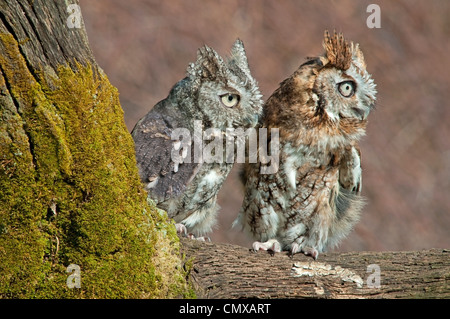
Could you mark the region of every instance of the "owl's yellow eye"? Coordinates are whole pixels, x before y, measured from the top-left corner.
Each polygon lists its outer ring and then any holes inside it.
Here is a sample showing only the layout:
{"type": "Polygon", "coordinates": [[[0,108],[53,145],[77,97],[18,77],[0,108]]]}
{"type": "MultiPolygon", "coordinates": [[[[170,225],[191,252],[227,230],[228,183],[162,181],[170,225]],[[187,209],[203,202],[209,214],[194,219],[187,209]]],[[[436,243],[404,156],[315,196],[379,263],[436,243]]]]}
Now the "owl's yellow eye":
{"type": "Polygon", "coordinates": [[[230,108],[235,106],[239,103],[240,99],[240,96],[236,94],[226,93],[228,94],[221,95],[220,98],[223,105],[230,108]]]}
{"type": "Polygon", "coordinates": [[[338,84],[338,89],[341,95],[348,98],[349,97],[353,96],[353,95],[355,91],[355,85],[353,81],[345,81],[338,84]]]}

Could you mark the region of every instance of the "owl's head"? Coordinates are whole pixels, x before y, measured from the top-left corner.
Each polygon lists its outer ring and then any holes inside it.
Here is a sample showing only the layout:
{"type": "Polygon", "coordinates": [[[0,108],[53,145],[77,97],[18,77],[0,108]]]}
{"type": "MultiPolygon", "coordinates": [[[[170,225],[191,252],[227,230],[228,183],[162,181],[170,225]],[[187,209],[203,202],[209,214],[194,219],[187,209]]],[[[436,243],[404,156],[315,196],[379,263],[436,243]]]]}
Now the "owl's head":
{"type": "Polygon", "coordinates": [[[196,62],[190,64],[187,70],[189,81],[196,95],[196,106],[203,115],[209,120],[212,127],[223,129],[230,127],[241,127],[246,128],[255,126],[262,111],[262,96],[259,90],[258,83],[252,76],[249,67],[243,43],[238,38],[232,47],[230,56],[225,60],[220,57],[212,48],[205,46],[198,50],[196,62]]]}
{"type": "Polygon", "coordinates": [[[376,85],[367,70],[363,55],[358,44],[350,43],[345,40],[342,34],[335,34],[331,36],[326,30],[323,44],[325,51],[323,55],[307,59],[292,76],[281,83],[280,87],[267,102],[266,119],[271,126],[280,125],[284,127],[291,127],[291,132],[297,132],[300,124],[308,130],[319,129],[328,136],[339,136],[356,140],[364,134],[368,115],[374,107],[376,96],[376,85]],[[281,108],[275,105],[284,105],[281,108]]]}
{"type": "Polygon", "coordinates": [[[326,31],[323,45],[325,50],[325,54],[314,61],[317,65],[318,72],[313,91],[319,96],[319,105],[332,121],[365,121],[371,110],[374,106],[376,98],[376,86],[371,76],[367,71],[363,55],[358,44],[349,43],[344,39],[343,35],[334,33],[333,37],[326,31]]]}

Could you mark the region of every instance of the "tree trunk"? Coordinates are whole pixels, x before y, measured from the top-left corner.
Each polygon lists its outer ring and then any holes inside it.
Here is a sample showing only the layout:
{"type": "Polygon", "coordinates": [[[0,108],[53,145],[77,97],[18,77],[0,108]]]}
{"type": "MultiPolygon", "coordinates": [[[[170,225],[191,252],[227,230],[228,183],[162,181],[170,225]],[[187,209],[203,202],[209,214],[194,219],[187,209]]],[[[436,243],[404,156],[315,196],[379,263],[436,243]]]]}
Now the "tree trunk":
{"type": "Polygon", "coordinates": [[[207,243],[192,240],[182,239],[183,251],[193,265],[191,276],[199,297],[206,298],[450,298],[450,250],[439,249],[405,252],[354,252],[321,254],[316,261],[299,253],[291,257],[285,252],[272,255],[264,251],[253,252],[246,248],[227,244],[207,243]]]}
{"type": "Polygon", "coordinates": [[[173,225],[168,222],[164,214],[148,203],[139,179],[134,154],[133,141],[125,125],[117,91],[97,65],[90,49],[77,2],[37,0],[32,1],[2,0],[0,4],[0,298],[50,298],[83,297],[89,298],[128,297],[138,298],[153,297],[178,297],[190,294],[181,265],[178,241],[173,225]]]}

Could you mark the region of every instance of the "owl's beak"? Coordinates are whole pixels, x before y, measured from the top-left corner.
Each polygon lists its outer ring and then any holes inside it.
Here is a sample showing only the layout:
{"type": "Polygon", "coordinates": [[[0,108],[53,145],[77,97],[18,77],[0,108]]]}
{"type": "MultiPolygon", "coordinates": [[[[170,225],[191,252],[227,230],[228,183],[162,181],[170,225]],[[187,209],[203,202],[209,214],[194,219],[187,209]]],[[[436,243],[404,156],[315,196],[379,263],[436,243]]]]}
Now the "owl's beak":
{"type": "Polygon", "coordinates": [[[366,120],[370,112],[370,109],[368,108],[364,109],[356,108],[352,108],[352,109],[361,119],[362,120],[366,120]]]}
{"type": "Polygon", "coordinates": [[[251,115],[247,117],[246,118],[247,123],[251,126],[249,127],[254,127],[258,124],[259,118],[260,117],[256,114],[252,114],[254,115],[251,115]]]}

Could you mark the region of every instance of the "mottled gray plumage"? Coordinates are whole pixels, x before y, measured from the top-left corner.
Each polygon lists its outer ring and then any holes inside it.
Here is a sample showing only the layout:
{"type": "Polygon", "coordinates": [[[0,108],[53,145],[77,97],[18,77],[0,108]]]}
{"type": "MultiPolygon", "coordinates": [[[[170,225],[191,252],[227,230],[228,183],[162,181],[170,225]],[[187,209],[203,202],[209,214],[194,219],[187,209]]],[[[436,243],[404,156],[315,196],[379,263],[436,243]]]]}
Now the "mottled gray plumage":
{"type": "Polygon", "coordinates": [[[367,117],[375,102],[376,90],[358,45],[346,42],[342,35],[330,36],[326,31],[324,43],[325,54],[314,58],[310,58],[290,77],[281,83],[279,87],[265,103],[261,126],[268,128],[280,128],[280,164],[277,174],[261,174],[261,164],[247,164],[243,173],[245,182],[245,196],[241,210],[234,224],[239,224],[257,240],[253,245],[253,249],[287,250],[292,253],[303,252],[317,258],[318,254],[327,248],[335,246],[347,235],[358,220],[364,202],[361,196],[361,156],[357,142],[365,133],[367,117]]]}
{"type": "MultiPolygon", "coordinates": [[[[201,123],[203,132],[211,127],[225,133],[227,128],[246,128],[255,126],[262,109],[261,95],[256,81],[251,75],[243,43],[238,39],[232,47],[230,57],[225,61],[212,49],[206,46],[199,49],[196,62],[189,65],[186,77],[174,85],[167,98],[161,101],[144,117],[136,125],[132,132],[135,143],[136,157],[141,178],[145,185],[150,197],[178,223],[184,224],[188,231],[198,236],[210,232],[215,223],[218,208],[216,201],[218,193],[234,163],[227,163],[224,156],[221,162],[208,163],[204,161],[196,162],[193,138],[205,139],[205,135],[194,134],[196,123],[201,123]],[[174,130],[181,128],[188,129],[193,142],[189,145],[183,138],[172,140],[174,130]],[[181,162],[174,161],[171,155],[174,150],[179,150],[181,162]]],[[[203,141],[204,146],[208,143],[203,141]]]]}

